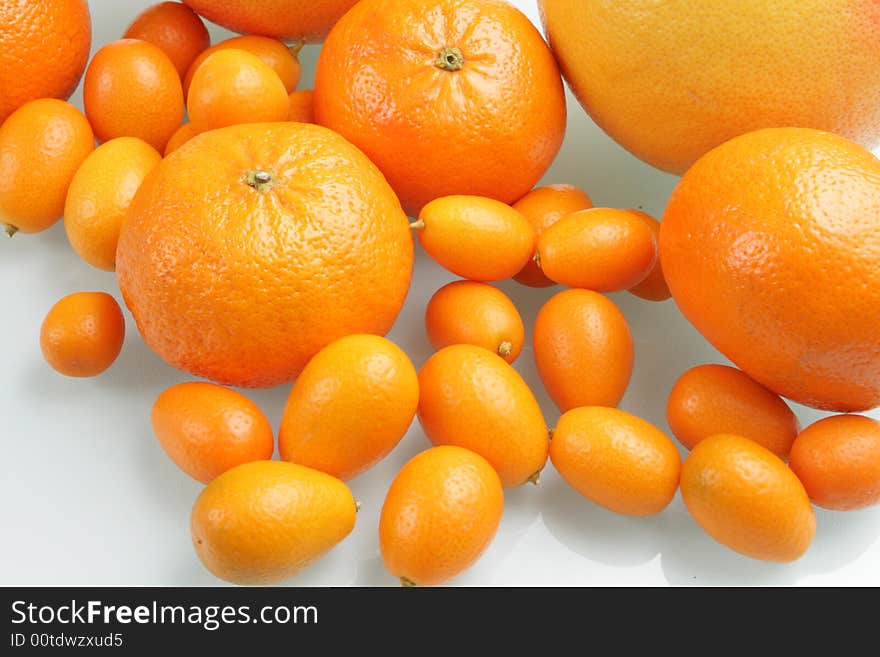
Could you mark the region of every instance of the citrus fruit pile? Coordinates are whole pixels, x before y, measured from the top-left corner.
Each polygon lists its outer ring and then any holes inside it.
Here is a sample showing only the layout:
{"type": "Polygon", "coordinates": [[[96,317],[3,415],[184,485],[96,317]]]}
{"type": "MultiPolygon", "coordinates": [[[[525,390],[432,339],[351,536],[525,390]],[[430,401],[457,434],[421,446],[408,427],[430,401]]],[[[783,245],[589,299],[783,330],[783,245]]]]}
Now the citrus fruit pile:
{"type": "MultiPolygon", "coordinates": [[[[789,563],[806,553],[817,529],[813,505],[844,511],[880,504],[880,422],[855,413],[880,406],[880,161],[866,149],[880,138],[880,14],[873,3],[809,1],[809,12],[761,2],[708,3],[692,15],[671,15],[673,3],[541,1],[550,44],[521,12],[503,0],[188,1],[159,3],[142,13],[88,61],[92,29],[86,0],[0,1],[0,221],[17,241],[63,220],[70,245],[86,264],[114,274],[140,336],[159,357],[196,380],[179,381],[145,404],[158,443],[180,470],[205,485],[190,514],[193,547],[207,570],[240,585],[278,583],[304,570],[353,531],[359,506],[346,482],[372,468],[396,448],[416,421],[432,446],[410,460],[389,483],[378,523],[378,546],[387,570],[404,585],[437,585],[453,579],[481,557],[502,521],[505,489],[539,483],[547,462],[585,499],[614,513],[641,518],[663,512],[679,491],[692,519],[716,541],[749,558],[789,563]],[[659,167],[684,173],[660,221],[637,209],[596,207],[587,192],[568,184],[540,184],[563,142],[566,120],[563,73],[591,114],[625,147],[659,167]],[[648,303],[673,299],[686,318],[736,366],[708,363],[686,371],[664,396],[670,433],[619,406],[631,380],[636,350],[625,314],[606,294],[627,291],[648,303]],[[406,303],[424,304],[424,336],[436,352],[418,366],[386,336],[406,303]],[[407,299],[417,247],[456,279],[425,299],[407,299]],[[292,384],[276,440],[270,419],[239,389],[292,384]],[[513,301],[493,283],[508,279],[548,292],[529,327],[513,301]],[[560,416],[551,423],[515,366],[527,353],[560,416]],[[300,48],[322,41],[313,89],[300,89],[300,48]],[[784,398],[835,413],[803,429],[784,398]],[[759,17],[760,32],[742,61],[742,16],[759,17]],[[203,18],[244,34],[212,46],[203,18]],[[84,113],[66,101],[82,77],[84,113]],[[814,62],[833,56],[827,71],[814,62]]],[[[126,318],[112,295],[84,291],[62,298],[45,316],[38,343],[49,366],[69,377],[92,377],[109,369],[124,347],[126,318]]]]}

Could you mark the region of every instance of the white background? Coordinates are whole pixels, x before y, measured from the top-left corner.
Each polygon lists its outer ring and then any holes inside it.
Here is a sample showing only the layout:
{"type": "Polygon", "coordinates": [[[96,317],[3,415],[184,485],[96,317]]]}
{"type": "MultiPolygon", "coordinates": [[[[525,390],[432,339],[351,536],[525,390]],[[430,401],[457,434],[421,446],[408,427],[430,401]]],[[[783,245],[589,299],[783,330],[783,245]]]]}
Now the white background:
{"type": "MultiPolygon", "coordinates": [[[[121,300],[114,275],[92,269],[73,254],[61,223],[45,233],[0,240],[3,319],[0,323],[0,434],[4,451],[0,457],[0,584],[197,585],[222,584],[201,567],[190,545],[189,512],[201,486],[180,472],[158,447],[147,419],[153,399],[165,388],[190,377],[167,366],[145,346],[126,312],[128,334],[122,356],[106,374],[91,380],[72,380],[56,374],[43,362],[38,345],[39,328],[46,311],[63,295],[82,290],[105,290],[121,300]]],[[[795,564],[781,565],[750,561],[713,542],[694,524],[678,496],[666,511],[652,518],[634,519],[610,514],[574,493],[548,465],[541,484],[507,492],[504,518],[496,539],[479,563],[452,583],[462,585],[539,585],[880,584],[880,508],[843,514],[817,510],[818,532],[809,553],[795,564]]],[[[640,163],[604,136],[569,96],[569,125],[565,146],[544,182],[573,182],[589,192],[597,205],[640,208],[659,216],[677,179],[640,163]]],[[[665,399],[673,382],[687,367],[706,362],[725,362],[679,314],[673,302],[653,304],[622,293],[613,297],[629,318],[636,342],[636,368],[623,406],[668,430],[664,416],[665,399]]],[[[400,445],[382,464],[349,483],[363,505],[353,534],[317,564],[288,583],[295,585],[396,585],[384,568],[378,554],[377,521],[385,491],[399,466],[429,444],[416,423],[400,445]]],[[[406,305],[390,337],[408,351],[418,368],[431,353],[423,328],[423,311],[432,292],[453,278],[418,253],[414,282],[406,305]]],[[[91,0],[95,49],[121,36],[131,19],[150,1],[91,0]]],[[[549,292],[506,283],[499,286],[513,297],[529,328],[549,292]]],[[[551,427],[559,414],[542,389],[528,345],[516,365],[536,392],[551,427]]],[[[277,427],[290,386],[248,392],[277,427]]],[[[309,46],[302,54],[305,72],[301,88],[311,86],[317,46],[309,46]]],[[[514,2],[537,22],[535,0],[514,2]]],[[[817,411],[798,408],[803,424],[821,417],[817,411]]],[[[229,34],[211,27],[214,43],[229,34]]],[[[72,100],[81,108],[80,92],[72,100]]]]}

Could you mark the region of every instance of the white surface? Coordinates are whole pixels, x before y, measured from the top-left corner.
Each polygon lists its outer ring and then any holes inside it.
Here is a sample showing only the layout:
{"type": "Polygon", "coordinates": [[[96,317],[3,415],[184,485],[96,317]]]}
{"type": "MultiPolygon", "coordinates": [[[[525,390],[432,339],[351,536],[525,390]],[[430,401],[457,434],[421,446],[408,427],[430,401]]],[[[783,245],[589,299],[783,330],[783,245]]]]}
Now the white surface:
{"type": "MultiPolygon", "coordinates": [[[[62,295],[83,290],[105,290],[120,298],[114,276],[88,267],[72,252],[60,223],[42,235],[0,240],[0,277],[3,281],[2,362],[0,374],[3,456],[0,460],[0,584],[183,585],[222,584],[203,569],[190,546],[189,521],[190,506],[202,487],[174,467],[154,441],[148,419],[150,405],[163,388],[191,378],[165,365],[144,344],[127,312],[128,333],[123,353],[107,374],[91,380],[68,379],[54,373],[41,359],[37,337],[44,314],[62,295]]],[[[880,584],[880,509],[843,514],[817,510],[818,533],[806,557],[791,565],[766,564],[743,558],[713,542],[691,520],[678,496],[665,512],[648,519],[630,519],[603,511],[568,488],[549,465],[538,488],[527,486],[507,493],[504,517],[497,539],[477,565],[452,583],[463,585],[549,585],[782,584],[835,585],[880,584]]],[[[677,375],[695,364],[725,361],[681,317],[673,303],[653,304],[624,294],[612,296],[629,318],[637,344],[635,373],[622,407],[643,416],[665,430],[665,398],[677,375]]],[[[676,180],[637,161],[602,135],[570,96],[569,131],[563,151],[544,181],[575,183],[589,192],[598,206],[639,207],[659,216],[676,180]]],[[[378,558],[377,521],[384,493],[398,467],[429,444],[416,423],[391,457],[350,484],[363,506],[353,534],[314,567],[291,581],[290,585],[396,585],[378,558]]],[[[419,254],[409,299],[390,337],[406,349],[418,368],[430,354],[422,323],[425,304],[433,291],[453,278],[419,254]]],[[[128,23],[149,1],[91,0],[95,48],[121,36],[128,23]]],[[[506,283],[499,286],[513,297],[529,327],[549,292],[506,283]]],[[[559,414],[542,389],[528,346],[516,365],[537,393],[551,427],[559,414]]],[[[249,393],[277,428],[289,386],[249,393]]],[[[305,86],[310,86],[317,47],[304,50],[305,86]]],[[[817,411],[797,409],[805,425],[821,416],[817,411]]],[[[534,0],[514,2],[537,20],[534,0]]],[[[212,27],[214,42],[225,37],[224,31],[212,27]]],[[[72,101],[82,106],[79,92],[72,101]]]]}

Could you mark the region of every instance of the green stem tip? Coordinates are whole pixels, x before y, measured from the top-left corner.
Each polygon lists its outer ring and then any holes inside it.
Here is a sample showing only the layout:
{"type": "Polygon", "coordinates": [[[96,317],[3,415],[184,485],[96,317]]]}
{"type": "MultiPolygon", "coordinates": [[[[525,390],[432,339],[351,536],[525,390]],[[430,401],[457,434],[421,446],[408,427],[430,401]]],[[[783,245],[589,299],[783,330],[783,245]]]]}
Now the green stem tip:
{"type": "Polygon", "coordinates": [[[459,70],[463,67],[464,59],[462,52],[458,47],[445,47],[441,49],[435,62],[435,66],[445,71],[454,72],[459,70]]]}

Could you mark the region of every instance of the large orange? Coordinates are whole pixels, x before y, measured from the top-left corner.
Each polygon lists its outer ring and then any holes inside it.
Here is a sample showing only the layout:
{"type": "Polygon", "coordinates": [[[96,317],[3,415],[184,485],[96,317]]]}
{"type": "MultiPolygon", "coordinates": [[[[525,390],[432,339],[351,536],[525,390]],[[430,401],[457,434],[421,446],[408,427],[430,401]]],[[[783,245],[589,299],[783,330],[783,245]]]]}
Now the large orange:
{"type": "Polygon", "coordinates": [[[74,90],[84,71],[91,45],[91,23],[87,0],[0,0],[0,91],[0,124],[14,110],[30,100],[49,97],[67,99],[74,90]]]}
{"type": "Polygon", "coordinates": [[[880,4],[875,0],[711,0],[664,2],[652,0],[538,0],[549,40],[571,87],[594,120],[619,143],[644,161],[670,172],[681,173],[702,154],[734,136],[765,127],[784,126],[812,127],[839,133],[872,148],[880,142],[880,4]]]}
{"type": "Polygon", "coordinates": [[[665,212],[660,233],[661,263],[672,293],[682,312],[710,342],[759,383],[793,400],[819,408],[849,411],[869,409],[880,403],[880,160],[857,144],[825,132],[794,128],[760,130],[734,139],[708,153],[689,170],[672,195],[665,212]]]}
{"type": "Polygon", "coordinates": [[[317,351],[337,338],[352,333],[386,333],[395,319],[409,287],[413,258],[413,238],[400,204],[376,167],[362,153],[330,130],[309,124],[281,123],[232,126],[198,135],[173,152],[148,177],[136,195],[121,233],[117,254],[117,273],[123,295],[148,345],[173,366],[229,385],[270,386],[293,379],[317,351]]]}

